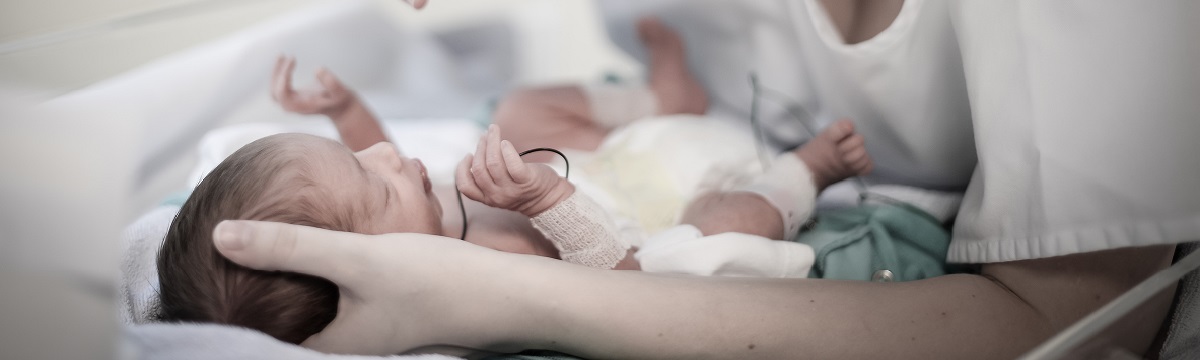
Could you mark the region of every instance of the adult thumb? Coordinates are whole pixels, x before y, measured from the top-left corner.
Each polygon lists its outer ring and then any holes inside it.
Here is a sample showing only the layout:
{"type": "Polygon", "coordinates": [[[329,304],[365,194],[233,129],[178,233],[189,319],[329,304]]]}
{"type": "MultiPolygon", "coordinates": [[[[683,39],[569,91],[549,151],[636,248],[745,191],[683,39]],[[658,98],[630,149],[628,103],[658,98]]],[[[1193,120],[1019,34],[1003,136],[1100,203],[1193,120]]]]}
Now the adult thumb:
{"type": "Polygon", "coordinates": [[[370,242],[364,240],[364,235],[334,231],[292,224],[243,220],[228,220],[220,222],[214,229],[213,234],[214,244],[218,251],[230,260],[246,267],[262,270],[275,270],[297,272],[322,277],[334,282],[343,287],[352,286],[367,265],[354,259],[363,259],[362,254],[370,251],[362,248],[370,242]]]}

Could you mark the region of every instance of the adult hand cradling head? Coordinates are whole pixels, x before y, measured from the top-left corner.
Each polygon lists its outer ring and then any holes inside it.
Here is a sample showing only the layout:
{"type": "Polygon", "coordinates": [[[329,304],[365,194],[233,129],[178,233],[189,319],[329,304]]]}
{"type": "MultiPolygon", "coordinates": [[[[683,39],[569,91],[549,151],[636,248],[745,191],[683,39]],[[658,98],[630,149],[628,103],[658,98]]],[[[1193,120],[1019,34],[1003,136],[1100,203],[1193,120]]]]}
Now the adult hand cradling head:
{"type": "Polygon", "coordinates": [[[471,299],[487,287],[483,284],[462,284],[458,286],[444,286],[439,283],[455,279],[470,279],[461,275],[466,264],[494,265],[494,251],[450,238],[421,234],[392,234],[373,236],[278,223],[250,221],[223,221],[214,230],[214,242],[220,253],[236,263],[256,269],[298,272],[322,277],[339,284],[340,296],[336,319],[321,332],[304,341],[302,345],[318,350],[333,353],[376,354],[397,354],[431,344],[471,347],[478,345],[468,343],[454,344],[446,341],[457,329],[444,327],[443,314],[469,315],[473,308],[452,308],[456,299],[471,299]]]}

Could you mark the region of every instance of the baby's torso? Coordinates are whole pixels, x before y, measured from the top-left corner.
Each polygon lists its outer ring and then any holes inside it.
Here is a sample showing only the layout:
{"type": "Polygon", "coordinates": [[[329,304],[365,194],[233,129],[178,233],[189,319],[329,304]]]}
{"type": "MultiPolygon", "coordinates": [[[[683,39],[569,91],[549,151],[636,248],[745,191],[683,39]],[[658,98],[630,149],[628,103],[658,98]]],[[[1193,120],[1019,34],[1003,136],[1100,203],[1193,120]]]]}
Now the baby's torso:
{"type": "MultiPolygon", "coordinates": [[[[623,237],[636,247],[647,236],[675,225],[682,210],[694,196],[705,191],[729,188],[743,180],[747,174],[762,170],[751,134],[719,120],[695,116],[676,115],[643,119],[613,131],[595,152],[564,151],[570,160],[571,172],[568,179],[575,185],[577,190],[593,198],[611,215],[623,237]]],[[[531,225],[528,218],[516,212],[491,208],[477,202],[464,198],[468,224],[467,241],[501,251],[539,255],[557,258],[557,251],[549,241],[531,225]]],[[[443,209],[443,227],[447,236],[458,237],[462,228],[462,219],[453,186],[439,186],[436,190],[443,209]]]]}
{"type": "Polygon", "coordinates": [[[685,206],[698,194],[706,191],[727,189],[744,180],[747,175],[762,170],[751,133],[719,120],[692,115],[675,115],[642,119],[612,132],[594,153],[571,153],[572,165],[571,181],[581,191],[594,199],[612,215],[620,231],[633,245],[638,246],[644,237],[675,225],[685,206]]]}

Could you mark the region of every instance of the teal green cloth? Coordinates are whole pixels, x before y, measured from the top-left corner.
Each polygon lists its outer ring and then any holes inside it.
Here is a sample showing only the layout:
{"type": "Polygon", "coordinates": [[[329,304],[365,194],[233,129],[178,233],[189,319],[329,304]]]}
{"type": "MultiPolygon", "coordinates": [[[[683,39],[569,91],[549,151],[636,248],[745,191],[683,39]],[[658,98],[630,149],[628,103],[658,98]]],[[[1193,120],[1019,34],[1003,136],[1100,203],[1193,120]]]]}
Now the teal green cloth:
{"type": "Polygon", "coordinates": [[[181,207],[186,201],[190,197],[191,191],[179,191],[181,192],[176,192],[169,195],[160,203],[160,206],[174,206],[181,207]]]}
{"type": "Polygon", "coordinates": [[[950,238],[948,231],[930,215],[908,204],[878,204],[824,212],[816,214],[816,223],[811,229],[801,232],[794,240],[812,246],[817,256],[809,277],[814,278],[853,280],[871,280],[879,270],[889,270],[893,275],[892,281],[909,281],[938,276],[946,273],[945,259],[950,238]]]}

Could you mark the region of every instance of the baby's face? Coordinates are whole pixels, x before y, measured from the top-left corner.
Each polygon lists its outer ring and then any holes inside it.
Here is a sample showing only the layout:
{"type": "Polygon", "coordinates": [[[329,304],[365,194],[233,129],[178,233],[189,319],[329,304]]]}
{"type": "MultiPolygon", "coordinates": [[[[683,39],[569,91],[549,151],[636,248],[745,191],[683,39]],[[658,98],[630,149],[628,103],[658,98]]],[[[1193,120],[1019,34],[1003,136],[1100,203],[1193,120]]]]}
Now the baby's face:
{"type": "Polygon", "coordinates": [[[403,157],[391,143],[379,143],[365,150],[355,153],[337,143],[323,139],[313,138],[327,143],[315,147],[318,153],[311,158],[313,179],[332,191],[349,206],[357,206],[357,213],[366,214],[366,218],[356,220],[360,227],[355,232],[374,234],[404,232],[412,232],[442,235],[442,208],[433,192],[424,166],[418,159],[403,157]]]}

